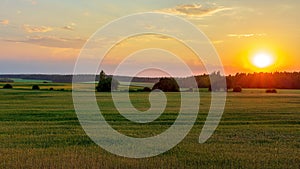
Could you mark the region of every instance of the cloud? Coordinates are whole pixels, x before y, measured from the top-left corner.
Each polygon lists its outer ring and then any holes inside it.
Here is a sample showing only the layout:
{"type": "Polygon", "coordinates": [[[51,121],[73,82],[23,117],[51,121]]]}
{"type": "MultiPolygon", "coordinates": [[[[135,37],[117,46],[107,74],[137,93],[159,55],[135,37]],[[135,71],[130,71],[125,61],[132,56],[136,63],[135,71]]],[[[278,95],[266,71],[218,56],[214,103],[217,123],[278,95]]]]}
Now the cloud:
{"type": "Polygon", "coordinates": [[[229,10],[232,8],[227,8],[220,6],[216,6],[215,4],[211,6],[206,6],[198,4],[185,4],[183,5],[179,5],[173,8],[168,8],[160,10],[160,12],[164,12],[173,14],[178,15],[184,16],[198,18],[196,17],[210,16],[218,12],[225,11],[225,10],[229,10]]]}
{"type": "Polygon", "coordinates": [[[4,40],[4,41],[16,43],[26,43],[33,44],[46,47],[65,48],[69,48],[78,49],[82,48],[82,47],[86,41],[85,39],[79,38],[65,38],[50,36],[30,36],[23,40],[4,40]]]}
{"type": "Polygon", "coordinates": [[[72,22],[71,23],[63,27],[62,28],[62,29],[72,31],[76,30],[75,29],[76,24],[72,22]]]}
{"type": "Polygon", "coordinates": [[[230,34],[226,35],[229,37],[240,38],[244,38],[257,37],[261,37],[266,36],[268,35],[264,33],[258,34],[251,33],[247,34],[230,34]]]}
{"type": "Polygon", "coordinates": [[[216,45],[219,44],[223,43],[225,41],[221,40],[215,40],[217,41],[212,41],[212,43],[216,45]]]}
{"type": "Polygon", "coordinates": [[[74,29],[72,26],[68,25],[63,27],[62,28],[62,29],[69,30],[69,31],[73,31],[74,29]]]}
{"type": "Polygon", "coordinates": [[[42,33],[49,32],[53,30],[53,28],[45,26],[38,26],[26,25],[27,24],[23,25],[23,28],[26,32],[31,33],[42,33]]]}
{"type": "Polygon", "coordinates": [[[5,20],[7,19],[3,20],[0,20],[0,24],[4,25],[8,25],[9,24],[9,20],[5,20]]]}

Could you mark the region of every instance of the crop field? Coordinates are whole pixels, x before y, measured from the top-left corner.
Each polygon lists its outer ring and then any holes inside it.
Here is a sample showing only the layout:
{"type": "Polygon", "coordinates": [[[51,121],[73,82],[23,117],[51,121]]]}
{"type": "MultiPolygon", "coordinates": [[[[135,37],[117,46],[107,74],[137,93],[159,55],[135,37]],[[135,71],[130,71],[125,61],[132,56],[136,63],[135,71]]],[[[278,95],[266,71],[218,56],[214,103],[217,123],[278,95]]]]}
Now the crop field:
{"type": "MultiPolygon", "coordinates": [[[[280,90],[275,94],[266,94],[262,89],[246,89],[241,93],[228,92],[225,111],[219,126],[211,138],[205,144],[199,144],[198,139],[210,106],[210,93],[206,89],[200,91],[201,102],[197,120],[193,128],[184,140],[169,151],[155,157],[140,159],[131,159],[114,155],[106,151],[94,143],[85,133],[80,125],[74,110],[72,99],[71,84],[27,82],[16,82],[13,89],[1,89],[4,84],[0,84],[0,168],[271,168],[300,168],[300,90],[280,90]],[[42,90],[35,91],[31,90],[31,85],[37,83],[42,90]],[[48,90],[52,87],[53,91],[48,90]]],[[[176,119],[180,105],[180,93],[167,93],[168,102],[164,113],[157,119],[149,124],[137,124],[129,121],[120,115],[114,106],[110,93],[96,93],[98,104],[109,124],[121,133],[134,137],[147,137],[156,135],[168,129],[176,119]]],[[[133,105],[140,110],[145,110],[149,108],[150,104],[148,99],[149,93],[141,92],[134,92],[129,94],[133,105]]]]}

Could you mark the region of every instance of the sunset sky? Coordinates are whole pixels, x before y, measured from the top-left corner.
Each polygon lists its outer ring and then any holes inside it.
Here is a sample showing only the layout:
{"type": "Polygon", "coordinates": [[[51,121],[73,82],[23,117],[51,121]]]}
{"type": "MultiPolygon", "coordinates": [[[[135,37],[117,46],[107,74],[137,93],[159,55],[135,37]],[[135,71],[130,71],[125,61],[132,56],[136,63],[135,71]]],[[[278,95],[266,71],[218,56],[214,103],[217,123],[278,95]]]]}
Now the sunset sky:
{"type": "MultiPolygon", "coordinates": [[[[238,72],[283,71],[300,71],[300,52],[299,48],[300,40],[300,1],[292,0],[274,0],[270,1],[252,0],[209,0],[205,1],[195,0],[174,0],[170,1],[154,0],[113,0],[107,1],[99,0],[1,0],[0,5],[0,74],[7,73],[72,73],[74,65],[82,47],[92,34],[107,23],[124,16],[142,12],[162,12],[176,15],[191,22],[204,32],[214,45],[222,61],[226,74],[234,74],[238,72]],[[264,55],[266,64],[257,62],[263,62],[261,58],[254,58],[264,55]],[[271,58],[270,62],[267,57],[271,58]]],[[[123,48],[110,52],[107,62],[113,65],[119,62],[118,56],[141,47],[134,46],[130,39],[123,42],[123,48]]],[[[168,44],[174,46],[181,51],[186,50],[178,42],[165,40],[160,44],[164,45],[168,44]]],[[[143,39],[157,41],[157,38],[149,37],[138,37],[134,40],[139,40],[139,46],[143,45],[143,39]]],[[[194,64],[193,70],[195,74],[204,72],[200,65],[194,64]]],[[[191,54],[185,52],[184,58],[190,61],[191,54]]],[[[147,60],[139,59],[136,64],[142,63],[147,60]]],[[[163,58],[163,54],[154,52],[153,55],[159,55],[163,58]]],[[[163,63],[168,64],[168,59],[162,59],[163,63]]],[[[150,57],[148,53],[143,55],[150,57]]]]}

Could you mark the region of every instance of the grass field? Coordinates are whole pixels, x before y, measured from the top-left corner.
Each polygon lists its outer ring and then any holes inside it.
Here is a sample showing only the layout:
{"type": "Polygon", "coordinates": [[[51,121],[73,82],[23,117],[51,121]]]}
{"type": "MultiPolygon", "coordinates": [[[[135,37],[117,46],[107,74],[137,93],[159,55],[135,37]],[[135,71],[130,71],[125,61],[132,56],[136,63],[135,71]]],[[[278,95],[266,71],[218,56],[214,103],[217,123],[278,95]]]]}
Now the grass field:
{"type": "MultiPolygon", "coordinates": [[[[34,91],[30,90],[32,83],[14,83],[14,89],[5,90],[0,88],[0,168],[300,168],[300,91],[294,90],[278,90],[278,94],[267,94],[262,90],[257,89],[245,90],[241,93],[228,93],[226,107],[220,124],[213,136],[204,144],[199,144],[198,139],[210,105],[210,92],[200,92],[201,102],[198,118],[192,130],[182,142],[169,151],[156,157],[141,159],[132,159],[115,156],[99,147],[88,138],[81,127],[75,114],[72,101],[71,84],[40,83],[41,91],[34,91]],[[51,87],[58,89],[55,91],[47,91],[51,87]],[[66,91],[58,91],[62,87],[66,91]]],[[[168,103],[165,113],[158,119],[148,125],[143,125],[132,123],[123,118],[116,110],[108,93],[97,93],[98,103],[106,118],[112,126],[120,132],[135,137],[148,137],[164,131],[175,121],[179,108],[178,93],[167,93],[168,103]]],[[[132,102],[137,109],[143,110],[150,106],[148,99],[148,93],[131,93],[132,102]]]]}

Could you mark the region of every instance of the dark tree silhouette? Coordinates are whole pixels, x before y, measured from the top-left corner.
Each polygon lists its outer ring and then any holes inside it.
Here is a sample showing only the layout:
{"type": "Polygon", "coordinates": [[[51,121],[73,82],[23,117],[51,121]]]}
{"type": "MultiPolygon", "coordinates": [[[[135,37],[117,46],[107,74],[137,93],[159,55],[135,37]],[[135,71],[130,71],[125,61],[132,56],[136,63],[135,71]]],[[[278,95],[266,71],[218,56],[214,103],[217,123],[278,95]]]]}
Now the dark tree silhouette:
{"type": "Polygon", "coordinates": [[[32,90],[40,90],[40,87],[37,85],[33,85],[32,88],[32,90]]]}
{"type": "Polygon", "coordinates": [[[233,88],[233,77],[230,75],[226,77],[226,81],[227,89],[228,90],[233,88]]]}
{"type": "Polygon", "coordinates": [[[287,72],[276,72],[274,73],[251,73],[247,74],[243,73],[238,73],[233,77],[235,86],[240,86],[244,88],[264,88],[291,89],[300,89],[300,72],[289,73],[287,72]]]}
{"type": "Polygon", "coordinates": [[[117,90],[118,86],[119,86],[119,82],[111,77],[109,77],[105,74],[103,70],[102,70],[100,74],[100,76],[98,84],[96,88],[97,91],[100,92],[111,92],[113,90],[117,90]]]}
{"type": "Polygon", "coordinates": [[[267,88],[266,93],[277,93],[277,90],[275,89],[268,89],[267,88]]]}
{"type": "Polygon", "coordinates": [[[5,84],[3,87],[3,89],[12,89],[14,87],[10,84],[5,84]]]}
{"type": "Polygon", "coordinates": [[[233,88],[233,92],[242,92],[242,88],[239,86],[237,86],[233,88]]]}
{"type": "Polygon", "coordinates": [[[151,89],[148,87],[144,87],[143,90],[143,92],[151,92],[151,89]]]}
{"type": "MultiPolygon", "coordinates": [[[[230,88],[236,86],[240,86],[243,88],[252,88],[273,89],[271,88],[280,89],[300,89],[300,72],[276,72],[272,73],[238,73],[234,75],[230,75],[226,77],[227,86],[230,88]]],[[[208,74],[204,74],[202,75],[197,75],[193,77],[180,78],[176,78],[179,85],[185,88],[207,88],[215,82],[211,81],[208,74]],[[194,78],[197,83],[197,87],[192,83],[194,78]]],[[[14,75],[9,74],[5,75],[0,75],[0,79],[11,78],[16,78],[37,80],[41,80],[41,79],[54,82],[65,82],[67,83],[72,82],[73,75],[14,75]]],[[[125,82],[142,82],[157,83],[159,80],[159,78],[139,77],[134,77],[118,76],[118,78],[125,82]]],[[[77,75],[79,82],[87,82],[95,80],[94,75],[77,75]]],[[[98,81],[101,77],[97,74],[96,78],[98,81]]],[[[218,76],[218,73],[214,73],[215,76],[218,76]]],[[[7,83],[12,83],[10,82],[4,82],[7,83]]],[[[5,79],[1,81],[6,81],[5,79]]]]}
{"type": "Polygon", "coordinates": [[[163,91],[164,92],[179,92],[180,90],[178,85],[175,79],[173,78],[161,78],[158,83],[157,83],[153,86],[152,90],[154,90],[158,89],[163,91]]]}

